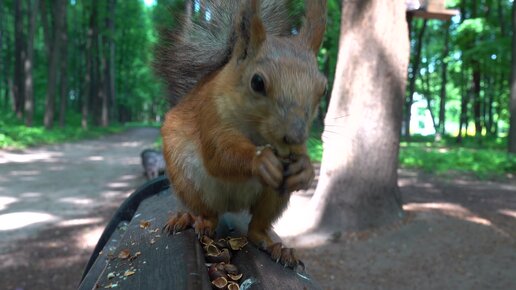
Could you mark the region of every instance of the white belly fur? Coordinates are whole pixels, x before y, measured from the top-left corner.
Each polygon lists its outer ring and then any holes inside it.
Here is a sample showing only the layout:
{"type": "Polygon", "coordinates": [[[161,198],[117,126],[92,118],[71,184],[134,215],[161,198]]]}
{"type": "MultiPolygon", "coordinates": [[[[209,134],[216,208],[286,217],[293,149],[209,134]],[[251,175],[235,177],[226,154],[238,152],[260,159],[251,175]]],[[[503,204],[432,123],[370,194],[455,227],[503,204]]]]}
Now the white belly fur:
{"type": "Polygon", "coordinates": [[[193,183],[197,190],[201,192],[201,197],[207,206],[219,213],[231,211],[233,212],[248,209],[254,204],[264,188],[256,177],[243,182],[226,182],[210,175],[203,166],[201,157],[192,144],[183,151],[183,155],[178,158],[182,166],[184,176],[193,183]]]}

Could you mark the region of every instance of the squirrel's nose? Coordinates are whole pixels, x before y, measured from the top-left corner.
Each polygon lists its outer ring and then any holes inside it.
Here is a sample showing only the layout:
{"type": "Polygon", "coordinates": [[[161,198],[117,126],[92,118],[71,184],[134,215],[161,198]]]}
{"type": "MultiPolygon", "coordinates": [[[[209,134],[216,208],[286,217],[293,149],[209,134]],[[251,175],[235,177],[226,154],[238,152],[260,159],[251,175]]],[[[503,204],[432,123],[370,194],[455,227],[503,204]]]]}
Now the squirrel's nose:
{"type": "Polygon", "coordinates": [[[306,133],[305,122],[302,120],[298,119],[291,124],[288,131],[283,138],[284,143],[288,145],[299,145],[303,144],[306,140],[308,136],[307,131],[306,133]]]}

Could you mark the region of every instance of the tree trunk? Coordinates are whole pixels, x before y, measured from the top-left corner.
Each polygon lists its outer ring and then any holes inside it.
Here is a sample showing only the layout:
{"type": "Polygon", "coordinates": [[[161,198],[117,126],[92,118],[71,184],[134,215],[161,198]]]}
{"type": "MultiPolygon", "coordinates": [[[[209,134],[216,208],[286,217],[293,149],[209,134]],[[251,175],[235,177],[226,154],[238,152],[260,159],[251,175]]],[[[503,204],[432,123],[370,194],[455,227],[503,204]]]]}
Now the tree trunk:
{"type": "Polygon", "coordinates": [[[512,25],[513,29],[512,42],[512,70],[510,86],[511,86],[510,103],[510,124],[508,146],[508,152],[516,154],[516,3],[513,2],[512,17],[512,25]]]}
{"type": "Polygon", "coordinates": [[[55,35],[61,38],[61,52],[62,56],[61,58],[60,81],[60,104],[59,121],[59,125],[62,129],[65,125],[66,119],[66,111],[68,103],[68,39],[67,10],[65,7],[63,17],[65,20],[63,24],[62,30],[59,35],[55,35]]]}
{"type": "Polygon", "coordinates": [[[471,89],[473,98],[473,112],[475,128],[475,137],[480,138],[482,134],[483,124],[482,125],[481,103],[482,105],[481,96],[481,76],[480,67],[478,63],[473,64],[472,79],[472,85],[471,89]]]}
{"type": "Polygon", "coordinates": [[[469,96],[470,92],[469,91],[466,87],[466,76],[464,64],[461,67],[461,109],[459,123],[459,132],[457,136],[457,143],[460,144],[462,143],[463,135],[463,130],[462,132],[463,127],[466,127],[466,137],[467,135],[468,112],[469,96]]]}
{"type": "Polygon", "coordinates": [[[93,40],[96,18],[96,0],[93,0],[93,5],[90,7],[91,11],[89,17],[89,26],[87,30],[86,47],[86,69],[84,87],[84,91],[82,103],[82,117],[81,124],[83,129],[88,129],[89,126],[90,104],[92,97],[93,92],[92,89],[92,79],[93,45],[93,40]]]}
{"type": "Polygon", "coordinates": [[[319,230],[359,230],[383,225],[394,221],[403,216],[397,178],[398,159],[403,100],[405,94],[406,78],[410,50],[407,23],[405,17],[405,3],[401,1],[362,0],[342,2],[341,34],[337,67],[331,102],[325,121],[325,130],[323,134],[324,150],[321,172],[317,189],[312,201],[319,217],[315,219],[319,230]]]}
{"type": "Polygon", "coordinates": [[[422,27],[419,33],[416,41],[416,45],[415,52],[413,60],[413,64],[411,67],[411,71],[409,75],[409,89],[408,94],[405,101],[405,108],[404,121],[403,123],[405,127],[403,131],[405,136],[410,137],[411,108],[413,103],[413,99],[415,91],[415,85],[417,78],[419,74],[419,68],[421,61],[421,55],[423,44],[423,38],[426,30],[427,24],[427,20],[425,19],[422,27]]]}
{"type": "Polygon", "coordinates": [[[58,70],[61,59],[61,37],[58,36],[62,33],[64,20],[63,16],[67,5],[67,0],[56,0],[53,2],[54,18],[54,31],[52,39],[52,43],[50,49],[50,58],[48,68],[48,76],[46,100],[44,123],[45,128],[49,129],[53,128],[55,112],[55,96],[57,91],[58,79],[58,70]]]}
{"type": "Polygon", "coordinates": [[[6,49],[4,49],[4,31],[6,30],[4,12],[4,4],[3,0],[0,0],[0,67],[2,76],[2,80],[0,80],[0,99],[2,96],[4,97],[3,102],[3,109],[8,107],[8,96],[7,92],[8,88],[8,83],[7,79],[8,77],[7,66],[7,62],[3,60],[5,59],[6,61],[9,56],[6,49]]]}
{"type": "Polygon", "coordinates": [[[438,132],[435,132],[444,137],[446,129],[445,127],[446,119],[445,121],[446,105],[446,96],[447,98],[446,90],[447,80],[448,72],[447,74],[448,66],[446,58],[448,57],[449,51],[449,45],[450,23],[448,22],[444,25],[445,29],[445,35],[443,52],[442,56],[441,79],[442,83],[441,84],[440,99],[438,132]]]}
{"type": "Polygon", "coordinates": [[[25,91],[25,76],[24,65],[26,57],[26,50],[25,35],[23,29],[23,20],[22,1],[15,1],[14,8],[15,44],[15,56],[14,79],[14,107],[16,115],[20,120],[23,116],[23,111],[25,91]]]}
{"type": "Polygon", "coordinates": [[[39,5],[39,0],[27,0],[27,10],[29,13],[29,24],[27,37],[26,58],[24,64],[24,68],[25,82],[24,86],[25,96],[24,100],[25,122],[26,126],[28,127],[32,126],[34,114],[34,94],[33,71],[34,45],[34,37],[36,25],[36,16],[39,5]]]}
{"type": "Polygon", "coordinates": [[[116,48],[115,39],[114,39],[116,31],[115,27],[116,23],[115,22],[116,0],[109,0],[108,5],[108,10],[111,16],[108,20],[108,30],[110,35],[108,44],[109,50],[109,57],[107,74],[108,92],[109,97],[110,119],[112,120],[116,120],[117,113],[116,110],[116,89],[115,85],[116,71],[116,54],[115,56],[116,48]]]}

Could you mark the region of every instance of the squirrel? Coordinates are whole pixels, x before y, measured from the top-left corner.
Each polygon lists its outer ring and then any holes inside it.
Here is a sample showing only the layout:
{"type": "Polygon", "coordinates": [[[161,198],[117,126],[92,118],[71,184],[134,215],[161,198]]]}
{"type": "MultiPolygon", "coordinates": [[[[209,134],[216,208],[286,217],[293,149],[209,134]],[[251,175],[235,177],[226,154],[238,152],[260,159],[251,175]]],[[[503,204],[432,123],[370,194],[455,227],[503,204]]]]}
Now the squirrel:
{"type": "Polygon", "coordinates": [[[192,226],[198,235],[213,235],[220,215],[226,212],[249,210],[251,217],[247,234],[248,240],[269,253],[272,259],[286,266],[296,267],[299,262],[292,249],[273,241],[269,234],[273,223],[285,210],[292,192],[308,188],[314,177],[314,171],[307,152],[306,141],[321,98],[326,92],[327,80],[318,68],[316,56],[322,42],[326,24],[326,0],[306,0],[305,19],[300,29],[291,24],[288,0],[205,0],[205,4],[210,16],[195,20],[183,18],[181,25],[174,30],[163,31],[156,51],[155,70],[167,85],[171,106],[162,125],[163,149],[168,175],[175,192],[190,212],[174,214],[164,228],[170,232],[177,232],[192,226]]]}

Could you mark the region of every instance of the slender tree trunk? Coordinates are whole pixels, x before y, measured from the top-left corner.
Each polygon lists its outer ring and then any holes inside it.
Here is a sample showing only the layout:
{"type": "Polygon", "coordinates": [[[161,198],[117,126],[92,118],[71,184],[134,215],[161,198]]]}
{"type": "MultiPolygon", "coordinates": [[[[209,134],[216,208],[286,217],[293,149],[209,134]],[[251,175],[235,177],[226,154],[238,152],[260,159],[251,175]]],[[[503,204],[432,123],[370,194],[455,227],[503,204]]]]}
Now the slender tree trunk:
{"type": "Polygon", "coordinates": [[[319,216],[316,220],[318,229],[343,231],[369,228],[392,222],[402,217],[401,199],[397,182],[398,157],[402,112],[410,50],[407,23],[405,17],[405,1],[363,0],[361,1],[346,1],[342,3],[341,34],[335,82],[332,93],[332,98],[325,122],[325,130],[323,135],[324,151],[321,172],[317,189],[312,201],[319,216]]]}
{"type": "Polygon", "coordinates": [[[47,7],[47,5],[46,0],[41,0],[40,2],[41,22],[43,29],[44,34],[45,50],[45,54],[48,60],[50,58],[50,54],[52,42],[52,37],[51,32],[49,26],[47,7]]]}
{"type": "Polygon", "coordinates": [[[108,90],[109,100],[110,116],[110,120],[116,120],[117,113],[116,110],[116,89],[115,85],[116,71],[116,54],[115,56],[116,48],[115,40],[114,38],[116,30],[115,27],[116,26],[115,19],[115,13],[117,4],[116,0],[109,0],[108,5],[109,3],[108,9],[110,16],[108,20],[108,30],[110,35],[108,44],[109,50],[109,57],[107,75],[108,90]]]}
{"type": "Polygon", "coordinates": [[[482,102],[481,97],[481,76],[480,67],[478,63],[474,64],[473,63],[472,80],[472,87],[471,87],[473,99],[473,112],[475,128],[475,135],[477,138],[481,137],[483,128],[482,120],[481,107],[482,102]]]}
{"type": "Polygon", "coordinates": [[[441,79],[442,83],[441,84],[440,98],[439,117],[439,132],[443,137],[445,134],[446,128],[445,112],[446,114],[446,99],[447,95],[446,92],[447,78],[448,74],[447,72],[448,68],[447,59],[449,52],[449,45],[450,23],[448,22],[444,25],[445,29],[445,35],[443,52],[442,56],[441,79]]]}
{"type": "Polygon", "coordinates": [[[405,119],[403,123],[405,127],[404,132],[405,136],[410,137],[411,108],[413,103],[413,99],[415,91],[415,86],[419,73],[419,68],[421,61],[421,55],[423,44],[423,38],[426,30],[427,24],[427,20],[424,20],[423,25],[418,35],[416,42],[416,46],[413,60],[413,64],[411,67],[411,71],[409,75],[409,89],[408,94],[405,101],[405,119]]]}
{"type": "Polygon", "coordinates": [[[88,129],[89,121],[88,123],[90,112],[90,104],[92,97],[93,93],[92,86],[92,75],[93,49],[93,42],[94,32],[96,20],[96,0],[93,0],[94,4],[90,7],[91,11],[89,17],[89,26],[87,30],[86,46],[86,50],[85,54],[86,58],[86,69],[84,87],[84,91],[82,103],[82,119],[81,123],[83,129],[88,129]]]}
{"type": "Polygon", "coordinates": [[[65,20],[63,17],[67,4],[67,0],[55,0],[53,3],[54,15],[55,21],[53,37],[50,52],[50,58],[48,68],[48,78],[46,100],[44,120],[44,124],[45,128],[49,129],[53,128],[55,112],[55,99],[57,91],[58,81],[59,77],[58,73],[59,64],[61,60],[61,38],[59,36],[63,29],[63,24],[65,20]]]}
{"type": "Polygon", "coordinates": [[[468,111],[469,97],[469,90],[466,89],[466,76],[465,69],[464,65],[462,65],[461,74],[461,107],[459,123],[459,132],[457,136],[457,143],[460,144],[462,143],[463,135],[463,130],[462,132],[463,127],[466,127],[466,136],[467,134],[468,111]]]}
{"type": "Polygon", "coordinates": [[[23,111],[25,92],[25,76],[24,65],[26,57],[26,46],[25,39],[26,39],[23,28],[23,12],[22,1],[15,1],[14,8],[15,44],[15,56],[14,79],[14,106],[15,112],[18,118],[22,119],[23,115],[23,111]]]}
{"type": "Polygon", "coordinates": [[[510,123],[508,147],[508,152],[516,154],[516,3],[513,1],[512,18],[512,25],[513,29],[512,42],[512,71],[510,84],[511,88],[510,101],[510,112],[511,116],[510,119],[510,123]]]}
{"type": "Polygon", "coordinates": [[[3,44],[4,42],[4,18],[5,20],[4,13],[4,5],[3,0],[0,0],[0,73],[2,73],[2,80],[0,80],[0,96],[3,96],[4,89],[8,88],[7,87],[7,82],[3,73],[4,69],[5,71],[4,52],[3,44]]]}
{"type": "Polygon", "coordinates": [[[29,13],[29,24],[27,38],[26,58],[24,63],[25,85],[24,83],[25,99],[24,105],[25,117],[25,123],[28,127],[32,126],[34,114],[34,94],[33,71],[34,45],[34,39],[36,24],[36,16],[39,5],[39,0],[27,0],[27,10],[29,13]]]}
{"type": "Polygon", "coordinates": [[[59,121],[59,125],[62,129],[65,125],[66,119],[66,111],[68,103],[68,37],[67,10],[65,7],[63,17],[65,20],[63,24],[63,28],[59,35],[55,36],[61,38],[61,52],[62,56],[61,58],[60,81],[60,104],[59,121]]]}

